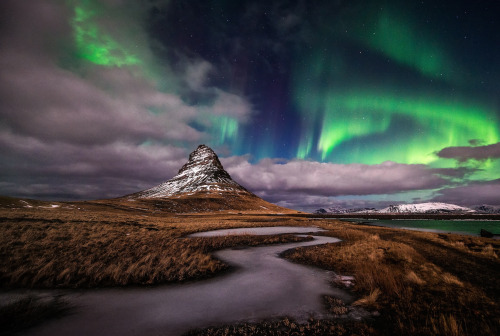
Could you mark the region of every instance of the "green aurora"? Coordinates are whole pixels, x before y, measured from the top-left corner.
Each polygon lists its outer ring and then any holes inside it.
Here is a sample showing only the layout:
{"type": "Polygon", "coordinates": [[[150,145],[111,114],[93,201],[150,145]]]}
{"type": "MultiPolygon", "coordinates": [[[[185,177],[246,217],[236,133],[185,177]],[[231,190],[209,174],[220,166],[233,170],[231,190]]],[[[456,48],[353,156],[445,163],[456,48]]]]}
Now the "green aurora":
{"type": "MultiPolygon", "coordinates": [[[[320,152],[322,160],[345,158],[346,163],[353,162],[374,164],[389,160],[401,163],[430,163],[436,159],[433,153],[445,147],[468,145],[469,140],[478,139],[487,144],[497,143],[500,138],[497,120],[493,111],[478,106],[423,97],[419,99],[414,97],[393,96],[385,93],[360,92],[356,94],[318,94],[316,90],[298,100],[300,111],[307,113],[312,110],[321,125],[318,131],[316,151],[320,152]],[[339,157],[334,150],[351,141],[372,135],[378,135],[383,138],[391,138],[391,123],[394,119],[405,120],[416,125],[415,132],[402,137],[398,137],[398,141],[382,142],[378,151],[373,149],[376,144],[371,144],[370,148],[361,149],[339,157]],[[333,159],[332,153],[337,155],[333,159]]],[[[305,134],[296,155],[301,158],[307,158],[313,150],[311,139],[315,138],[315,134],[305,134]]],[[[314,129],[309,127],[308,131],[313,133],[314,129]]]]}
{"type": "MultiPolygon", "coordinates": [[[[500,142],[499,120],[495,102],[474,97],[464,83],[463,77],[464,69],[452,55],[450,48],[426,27],[416,24],[413,18],[398,10],[396,6],[391,9],[379,7],[348,14],[332,29],[328,20],[319,26],[321,33],[318,38],[311,40],[312,52],[303,52],[294,68],[293,83],[293,101],[301,122],[300,137],[296,153],[297,158],[327,162],[377,164],[387,161],[410,164],[427,164],[434,167],[457,167],[458,162],[438,158],[435,153],[446,147],[469,146],[472,141],[486,145],[500,142]],[[367,68],[364,60],[361,69],[367,69],[362,76],[358,64],[364,57],[375,62],[367,68]],[[373,75],[373,69],[379,67],[382,74],[373,75]],[[358,56],[351,56],[354,48],[358,56]],[[401,73],[393,74],[398,67],[401,73]]],[[[486,169],[476,171],[474,178],[498,178],[498,164],[489,160],[476,164],[486,169]]]]}
{"type": "Polygon", "coordinates": [[[419,27],[414,23],[412,19],[400,11],[392,10],[385,8],[366,20],[366,24],[360,25],[354,24],[354,34],[348,34],[347,38],[354,40],[402,65],[406,66],[418,72],[424,76],[454,82],[462,82],[459,78],[455,63],[453,59],[443,47],[444,43],[439,41],[435,36],[424,27],[419,27]]]}
{"type": "MultiPolygon", "coordinates": [[[[149,77],[155,77],[148,68],[152,64],[143,64],[139,56],[131,52],[124,46],[119,43],[99,22],[100,15],[106,15],[106,11],[98,1],[86,0],[81,1],[70,1],[69,3],[75,12],[71,22],[73,27],[75,45],[77,50],[77,57],[81,59],[96,65],[110,67],[122,67],[144,65],[143,72],[149,77]]],[[[218,145],[234,142],[238,136],[239,123],[237,119],[223,115],[214,115],[207,117],[210,122],[210,126],[209,131],[212,136],[213,145],[218,145]]],[[[155,114],[162,113],[161,110],[156,109],[155,114]]]]}
{"type": "MultiPolygon", "coordinates": [[[[464,69],[454,57],[452,49],[429,28],[421,25],[410,12],[401,10],[397,5],[389,9],[373,6],[354,13],[346,13],[338,24],[319,18],[316,28],[320,33],[307,42],[311,47],[294,52],[294,60],[291,70],[291,94],[289,98],[296,114],[295,123],[300,125],[293,154],[284,157],[336,163],[378,164],[387,161],[409,164],[426,164],[432,167],[457,167],[456,161],[437,158],[435,153],[446,147],[467,146],[472,141],[486,145],[500,141],[499,122],[495,104],[467,94],[464,82],[464,69]],[[376,61],[372,68],[382,66],[379,72],[366,67],[366,61],[361,61],[365,70],[358,69],[358,61],[352,55],[353,50],[359,50],[360,60],[366,53],[369,60],[376,61]],[[386,66],[389,71],[400,71],[382,75],[386,66]]],[[[114,67],[141,66],[148,68],[138,55],[132,52],[99,23],[99,18],[105,10],[97,1],[72,2],[74,11],[72,22],[78,58],[99,66],[114,67]]],[[[266,131],[254,131],[260,129],[252,124],[243,124],[237,119],[224,115],[204,115],[201,130],[210,134],[209,143],[215,146],[229,146],[238,154],[252,152],[255,159],[280,156],[278,133],[271,131],[279,126],[266,121],[266,131]]],[[[476,171],[475,179],[496,178],[497,162],[487,160],[479,164],[485,169],[476,171]]]]}
{"type": "Polygon", "coordinates": [[[211,129],[213,140],[216,145],[219,145],[233,142],[236,138],[237,140],[239,124],[237,119],[231,117],[220,115],[210,116],[211,124],[210,130],[211,129]]]}
{"type": "Polygon", "coordinates": [[[72,21],[74,36],[78,57],[98,65],[119,67],[127,65],[134,65],[142,63],[138,57],[129,51],[99,25],[98,21],[101,8],[98,2],[87,0],[75,1],[74,14],[72,21]]]}

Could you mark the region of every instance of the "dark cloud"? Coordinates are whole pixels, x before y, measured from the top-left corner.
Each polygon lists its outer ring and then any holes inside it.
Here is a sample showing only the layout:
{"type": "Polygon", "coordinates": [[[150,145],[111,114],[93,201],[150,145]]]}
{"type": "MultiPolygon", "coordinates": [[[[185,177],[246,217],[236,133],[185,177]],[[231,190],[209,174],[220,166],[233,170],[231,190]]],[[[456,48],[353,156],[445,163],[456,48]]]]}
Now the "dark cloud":
{"type": "Polygon", "coordinates": [[[446,189],[439,191],[439,195],[432,200],[435,201],[450,203],[468,206],[486,204],[495,205],[499,204],[500,198],[500,179],[494,179],[496,180],[471,182],[467,185],[446,189]]]}
{"type": "Polygon", "coordinates": [[[49,66],[45,67],[10,64],[1,74],[0,95],[4,97],[3,104],[5,104],[0,117],[3,126],[17,133],[50,141],[58,141],[82,144],[86,145],[108,143],[121,139],[136,140],[147,138],[159,139],[198,140],[201,135],[185,123],[186,116],[193,115],[192,109],[182,104],[177,97],[154,92],[138,94],[117,99],[68,72],[49,66]],[[186,113],[177,117],[166,113],[156,116],[149,112],[144,102],[147,98],[150,107],[170,109],[176,113],[186,113]]]}
{"type": "Polygon", "coordinates": [[[442,170],[431,169],[424,165],[417,165],[399,164],[392,162],[386,162],[376,165],[352,164],[337,164],[295,160],[284,162],[269,159],[265,159],[254,165],[250,164],[247,157],[233,157],[222,160],[231,176],[242,183],[251,190],[255,192],[272,192],[278,196],[280,192],[295,193],[301,193],[318,196],[364,195],[377,194],[389,194],[412,190],[433,189],[446,185],[450,181],[443,173],[451,174],[442,170]]]}
{"type": "Polygon", "coordinates": [[[5,133],[0,133],[0,153],[4,153],[0,162],[1,180],[8,181],[0,185],[3,194],[25,197],[38,197],[53,199],[76,199],[81,198],[86,199],[110,197],[115,197],[134,192],[156,185],[173,176],[185,162],[188,153],[182,149],[169,146],[137,146],[133,144],[121,143],[116,143],[99,146],[82,147],[72,144],[49,144],[33,138],[28,138],[5,133]]]}
{"type": "Polygon", "coordinates": [[[9,0],[0,1],[0,37],[2,41],[2,54],[8,51],[14,52],[19,56],[36,53],[32,59],[50,60],[57,56],[61,47],[66,47],[70,44],[71,36],[71,29],[67,18],[70,14],[67,7],[42,0],[34,0],[27,3],[21,1],[9,0]]]}
{"type": "Polygon", "coordinates": [[[473,174],[479,170],[479,168],[471,167],[459,167],[455,168],[436,168],[432,170],[436,173],[436,174],[444,176],[445,178],[449,178],[462,179],[467,177],[473,174]]]}
{"type": "MultiPolygon", "coordinates": [[[[413,198],[415,202],[423,202],[432,197],[436,190],[440,190],[443,198],[451,202],[456,201],[460,205],[474,200],[474,196],[463,198],[460,194],[455,197],[448,197],[454,194],[451,190],[462,190],[453,187],[447,191],[450,186],[457,185],[463,178],[471,173],[471,169],[462,167],[456,168],[430,168],[426,165],[416,164],[400,164],[392,162],[386,162],[376,165],[352,164],[337,164],[295,160],[290,161],[266,159],[254,164],[249,163],[250,156],[232,157],[221,159],[225,167],[234,179],[259,196],[269,201],[286,207],[308,211],[313,211],[319,208],[337,206],[343,208],[382,208],[392,204],[404,203],[406,199],[413,198]]],[[[496,194],[497,201],[493,202],[494,193],[491,189],[489,195],[490,204],[498,204],[498,190],[496,194]]],[[[475,190],[470,188],[471,192],[483,190],[479,188],[475,190]]]]}
{"type": "Polygon", "coordinates": [[[345,198],[318,196],[305,193],[289,192],[276,193],[270,192],[258,192],[257,195],[266,200],[284,207],[309,212],[313,212],[321,208],[331,208],[333,207],[343,209],[358,209],[373,208],[380,209],[399,202],[393,200],[389,201],[385,200],[371,200],[367,199],[345,198]]]}
{"type": "MultiPolygon", "coordinates": [[[[69,25],[70,11],[59,2],[34,0],[29,3],[14,1],[2,1],[2,20],[0,62],[0,172],[1,179],[0,193],[15,196],[56,199],[69,199],[114,197],[146,188],[173,176],[184,161],[187,154],[186,150],[162,143],[172,141],[197,142],[203,135],[188,125],[199,113],[195,108],[184,103],[178,95],[160,91],[152,79],[144,75],[144,70],[137,67],[111,68],[87,64],[71,69],[63,66],[64,58],[71,54],[72,29],[69,25]]],[[[129,21],[132,26],[137,22],[129,21]]]]}
{"type": "Polygon", "coordinates": [[[196,141],[202,136],[187,124],[197,115],[195,109],[183,103],[179,97],[158,91],[153,81],[143,76],[139,68],[127,68],[83,67],[74,72],[60,66],[57,52],[65,51],[59,42],[58,49],[52,46],[58,41],[66,41],[71,38],[66,7],[45,1],[36,1],[32,4],[22,6],[17,2],[11,6],[9,11],[16,19],[5,23],[7,30],[1,35],[2,45],[0,56],[0,95],[2,99],[2,108],[0,114],[2,126],[16,133],[49,141],[80,143],[86,145],[108,143],[118,140],[138,140],[146,138],[196,141]],[[152,108],[163,112],[157,115],[151,113],[152,108]],[[35,27],[30,23],[36,22],[35,27]]]}
{"type": "MultiPolygon", "coordinates": [[[[500,158],[500,141],[499,143],[488,145],[472,147],[467,146],[449,147],[443,149],[436,153],[439,158],[455,159],[460,162],[464,162],[470,160],[477,160],[496,159],[500,158]]],[[[470,144],[475,144],[478,142],[475,140],[470,144]]]]}

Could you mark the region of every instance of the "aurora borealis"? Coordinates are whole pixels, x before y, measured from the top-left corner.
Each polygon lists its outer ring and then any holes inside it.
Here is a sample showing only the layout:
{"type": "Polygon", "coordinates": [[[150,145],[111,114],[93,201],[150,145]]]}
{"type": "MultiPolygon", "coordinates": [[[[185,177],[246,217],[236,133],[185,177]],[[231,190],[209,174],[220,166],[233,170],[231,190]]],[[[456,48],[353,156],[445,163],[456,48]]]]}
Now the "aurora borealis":
{"type": "Polygon", "coordinates": [[[500,13],[496,1],[444,1],[440,2],[381,0],[372,1],[154,0],[135,1],[119,0],[38,0],[28,3],[10,0],[1,3],[0,58],[0,195],[51,199],[85,199],[113,197],[146,188],[172,177],[199,142],[211,146],[220,156],[225,167],[236,180],[264,198],[281,205],[307,210],[333,205],[349,207],[376,207],[402,202],[447,201],[467,206],[500,203],[500,156],[497,148],[500,141],[500,13]]]}
{"type": "Polygon", "coordinates": [[[95,64],[106,66],[119,66],[140,64],[140,61],[133,53],[129,52],[109,35],[102,31],[98,23],[92,20],[99,14],[99,2],[83,1],[81,2],[74,2],[74,14],[71,22],[74,33],[74,38],[78,57],[79,57],[95,64]]]}

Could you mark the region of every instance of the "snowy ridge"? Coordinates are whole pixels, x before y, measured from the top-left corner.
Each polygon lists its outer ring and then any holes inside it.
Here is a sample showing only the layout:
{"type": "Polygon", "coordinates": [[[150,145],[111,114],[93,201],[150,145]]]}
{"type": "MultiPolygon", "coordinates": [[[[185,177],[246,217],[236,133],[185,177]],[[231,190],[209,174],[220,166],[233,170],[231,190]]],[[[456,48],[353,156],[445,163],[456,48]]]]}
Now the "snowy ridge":
{"type": "Polygon", "coordinates": [[[469,208],[464,207],[452,204],[443,203],[437,202],[426,202],[428,203],[411,204],[407,204],[395,205],[379,210],[379,213],[451,213],[462,212],[476,212],[469,208]]]}
{"type": "MultiPolygon", "coordinates": [[[[351,213],[366,214],[389,214],[400,213],[423,214],[453,213],[474,213],[478,211],[469,208],[447,203],[433,202],[426,202],[428,203],[408,204],[392,205],[386,208],[380,210],[376,210],[373,208],[367,208],[347,209],[336,207],[318,209],[314,213],[321,214],[347,214],[351,213]]],[[[496,211],[491,207],[483,206],[482,210],[485,212],[488,211],[496,211]]]]}
{"type": "Polygon", "coordinates": [[[374,208],[347,208],[335,207],[332,207],[328,208],[321,208],[315,211],[314,213],[319,214],[339,214],[358,213],[375,213],[378,211],[374,208]]]}
{"type": "Polygon", "coordinates": [[[130,198],[157,198],[168,197],[181,194],[200,192],[222,192],[245,193],[250,194],[247,190],[234,181],[224,169],[213,149],[201,144],[197,149],[190,154],[188,162],[179,170],[178,174],[171,179],[159,185],[136,194],[130,195],[130,198]]]}

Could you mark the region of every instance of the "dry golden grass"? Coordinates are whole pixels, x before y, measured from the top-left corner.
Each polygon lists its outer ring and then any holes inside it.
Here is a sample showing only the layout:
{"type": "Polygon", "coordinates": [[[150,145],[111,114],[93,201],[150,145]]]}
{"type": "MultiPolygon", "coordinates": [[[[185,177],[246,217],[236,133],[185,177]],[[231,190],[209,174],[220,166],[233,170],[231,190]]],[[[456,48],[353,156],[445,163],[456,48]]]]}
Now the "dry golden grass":
{"type": "MultiPolygon", "coordinates": [[[[182,238],[188,233],[219,228],[258,226],[270,225],[264,221],[252,223],[252,218],[263,220],[259,217],[242,216],[229,220],[227,215],[211,216],[187,216],[144,214],[135,214],[107,208],[102,209],[93,205],[90,210],[67,209],[34,209],[4,210],[0,211],[0,283],[2,287],[52,288],[57,287],[84,287],[156,284],[196,279],[211,276],[226,269],[227,265],[211,256],[211,252],[218,249],[240,245],[268,244],[281,242],[296,241],[302,239],[291,235],[272,237],[255,237],[249,236],[202,238],[182,238]]],[[[294,225],[296,218],[283,221],[287,225],[294,225]]]]}
{"type": "MultiPolygon", "coordinates": [[[[229,267],[210,255],[214,250],[241,245],[269,244],[297,240],[293,235],[198,238],[183,238],[190,233],[222,228],[287,225],[315,225],[330,230],[324,234],[342,239],[341,243],[297,249],[285,254],[292,260],[332,270],[339,274],[355,276],[354,293],[357,297],[356,304],[371,310],[378,310],[381,314],[371,322],[356,322],[343,320],[312,320],[303,326],[287,319],[268,322],[206,329],[195,333],[207,335],[351,335],[393,334],[398,335],[493,335],[500,334],[499,280],[500,276],[500,241],[476,237],[415,232],[348,224],[337,221],[243,213],[193,214],[185,215],[158,213],[156,208],[135,211],[117,205],[93,203],[76,203],[72,207],[62,204],[61,208],[0,209],[0,285],[4,287],[69,287],[74,288],[87,287],[156,284],[193,280],[216,275],[229,267]]],[[[332,298],[324,300],[326,307],[335,315],[342,315],[349,308],[332,298]]]]}
{"type": "Polygon", "coordinates": [[[322,226],[330,229],[329,235],[340,237],[344,242],[307,248],[301,248],[287,254],[288,258],[304,263],[317,265],[342,274],[355,276],[354,290],[361,297],[354,303],[372,310],[377,309],[382,313],[375,323],[376,328],[385,334],[408,335],[497,335],[500,330],[500,307],[498,303],[500,289],[498,285],[500,266],[496,254],[500,246],[500,242],[484,238],[405,231],[383,228],[353,225],[339,222],[325,221],[322,226]]]}
{"type": "Polygon", "coordinates": [[[352,305],[355,306],[362,306],[371,309],[378,309],[379,305],[377,301],[381,293],[381,291],[377,288],[373,290],[367,295],[355,301],[352,305]]]}
{"type": "Polygon", "coordinates": [[[492,257],[493,258],[498,259],[498,256],[495,250],[491,244],[487,244],[482,250],[481,253],[486,256],[492,257]]]}
{"type": "Polygon", "coordinates": [[[409,281],[418,285],[424,285],[426,282],[419,277],[414,271],[408,271],[406,278],[409,281]]]}
{"type": "Polygon", "coordinates": [[[455,276],[449,273],[445,272],[443,273],[442,274],[442,279],[446,284],[460,286],[460,287],[464,286],[463,282],[461,281],[455,276]]]}

